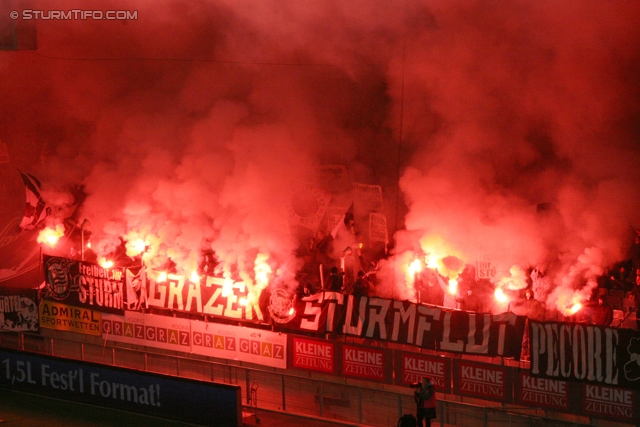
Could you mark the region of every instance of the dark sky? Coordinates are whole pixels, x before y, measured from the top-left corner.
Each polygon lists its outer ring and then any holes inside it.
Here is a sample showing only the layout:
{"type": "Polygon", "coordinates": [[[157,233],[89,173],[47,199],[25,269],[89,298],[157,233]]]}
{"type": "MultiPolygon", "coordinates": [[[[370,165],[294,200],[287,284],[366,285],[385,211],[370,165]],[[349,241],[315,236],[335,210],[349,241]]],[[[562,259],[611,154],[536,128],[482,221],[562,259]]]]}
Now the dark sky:
{"type": "MultiPolygon", "coordinates": [[[[111,10],[135,12],[138,19],[114,20],[79,19],[14,21],[37,30],[37,50],[0,52],[0,138],[7,146],[13,166],[35,174],[45,183],[47,201],[58,206],[73,203],[68,189],[81,184],[88,195],[80,216],[90,219],[97,250],[110,250],[121,236],[146,238],[158,263],[169,257],[189,269],[195,261],[205,238],[224,262],[252,271],[257,253],[268,254],[271,266],[287,281],[299,265],[286,221],[292,193],[313,179],[318,165],[345,165],[353,182],[382,185],[388,223],[400,259],[411,258],[416,250],[456,256],[469,263],[487,257],[498,264],[500,276],[519,276],[512,266],[539,265],[552,271],[557,289],[590,290],[589,279],[625,256],[635,227],[640,227],[640,108],[640,3],[632,1],[538,2],[435,1],[419,2],[296,0],[161,1],[155,2],[13,1],[1,13],[30,11],[111,10]]],[[[0,20],[5,29],[14,22],[3,16],[0,20]]]]}

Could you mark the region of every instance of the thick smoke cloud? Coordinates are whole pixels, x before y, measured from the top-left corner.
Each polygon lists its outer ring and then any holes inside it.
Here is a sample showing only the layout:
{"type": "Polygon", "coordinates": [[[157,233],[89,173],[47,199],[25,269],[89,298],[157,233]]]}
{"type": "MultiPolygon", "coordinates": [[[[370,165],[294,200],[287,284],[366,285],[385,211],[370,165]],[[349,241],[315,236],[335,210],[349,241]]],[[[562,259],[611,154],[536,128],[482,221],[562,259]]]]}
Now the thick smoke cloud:
{"type": "MultiPolygon", "coordinates": [[[[591,289],[593,277],[625,256],[632,228],[639,226],[638,173],[640,37],[638,5],[628,2],[557,3],[409,2],[184,1],[104,2],[90,8],[137,11],[136,21],[37,20],[38,51],[0,53],[1,139],[7,144],[14,165],[40,176],[55,197],[80,184],[87,195],[79,216],[89,218],[97,251],[108,252],[123,238],[144,237],[150,245],[149,259],[158,267],[170,257],[186,269],[193,268],[203,247],[213,249],[223,261],[222,269],[252,270],[257,254],[262,252],[283,282],[290,282],[302,262],[294,255],[299,242],[290,234],[286,220],[292,193],[313,179],[317,165],[346,165],[353,181],[382,185],[387,217],[397,256],[382,264],[385,285],[401,288],[400,260],[408,261],[413,253],[438,251],[470,263],[487,256],[498,263],[498,275],[508,275],[513,264],[545,268],[558,290],[591,289]]],[[[13,9],[52,10],[49,2],[12,3],[13,9]]],[[[86,2],[56,2],[55,10],[88,9],[86,2]]]]}

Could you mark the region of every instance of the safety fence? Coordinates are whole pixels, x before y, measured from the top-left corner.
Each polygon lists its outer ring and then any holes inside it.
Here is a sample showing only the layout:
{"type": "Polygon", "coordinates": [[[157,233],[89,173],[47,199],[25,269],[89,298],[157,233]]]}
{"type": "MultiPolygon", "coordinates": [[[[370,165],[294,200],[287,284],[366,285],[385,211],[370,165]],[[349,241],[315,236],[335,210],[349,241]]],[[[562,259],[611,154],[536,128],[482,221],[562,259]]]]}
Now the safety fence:
{"type": "MultiPolygon", "coordinates": [[[[177,353],[107,344],[86,336],[83,341],[75,341],[64,337],[35,335],[4,331],[0,336],[0,346],[7,348],[50,355],[59,357],[181,377],[239,385],[242,390],[243,402],[247,409],[285,412],[302,416],[317,417],[339,423],[385,427],[396,426],[400,415],[415,412],[415,404],[411,389],[402,390],[397,387],[388,389],[379,385],[353,385],[340,378],[318,378],[310,374],[303,376],[283,370],[235,364],[231,361],[217,361],[207,357],[194,355],[184,356],[177,353]]],[[[552,418],[542,410],[498,406],[490,407],[449,400],[445,397],[438,402],[438,418],[431,425],[440,426],[524,427],[550,426],[555,427],[606,426],[627,426],[629,425],[591,419],[589,424],[552,418]]]]}

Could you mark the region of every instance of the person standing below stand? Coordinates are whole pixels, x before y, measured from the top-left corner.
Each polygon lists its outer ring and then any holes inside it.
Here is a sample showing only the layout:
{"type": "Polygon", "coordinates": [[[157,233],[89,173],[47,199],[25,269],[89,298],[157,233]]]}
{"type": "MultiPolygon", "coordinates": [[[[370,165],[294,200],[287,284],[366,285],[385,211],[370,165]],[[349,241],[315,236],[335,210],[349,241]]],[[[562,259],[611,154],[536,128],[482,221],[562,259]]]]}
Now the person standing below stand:
{"type": "Polygon", "coordinates": [[[421,384],[420,382],[412,385],[417,388],[414,393],[414,398],[417,405],[417,423],[419,427],[423,427],[422,419],[425,421],[424,427],[431,427],[431,419],[436,418],[436,405],[435,388],[429,377],[424,377],[421,384]]]}

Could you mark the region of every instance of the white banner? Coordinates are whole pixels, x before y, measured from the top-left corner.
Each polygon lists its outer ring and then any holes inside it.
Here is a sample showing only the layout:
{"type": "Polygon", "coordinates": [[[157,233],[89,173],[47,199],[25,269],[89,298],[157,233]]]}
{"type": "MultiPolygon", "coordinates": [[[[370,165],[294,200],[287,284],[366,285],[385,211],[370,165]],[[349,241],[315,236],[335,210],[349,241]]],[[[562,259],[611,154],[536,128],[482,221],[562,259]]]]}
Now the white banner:
{"type": "Polygon", "coordinates": [[[370,243],[377,242],[389,243],[387,228],[386,219],[385,215],[376,213],[370,213],[369,230],[369,237],[370,243]]]}
{"type": "Polygon", "coordinates": [[[286,357],[287,335],[264,330],[191,320],[191,331],[192,353],[212,357],[235,360],[278,368],[286,369],[286,357]]]}
{"type": "Polygon", "coordinates": [[[191,352],[190,320],[165,316],[146,314],[137,312],[125,311],[125,316],[103,313],[102,318],[102,339],[107,340],[183,352],[191,352]]]}

